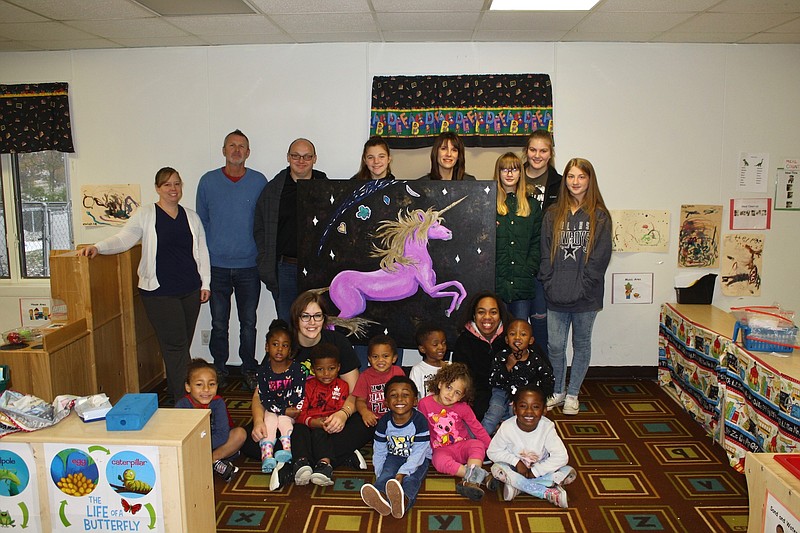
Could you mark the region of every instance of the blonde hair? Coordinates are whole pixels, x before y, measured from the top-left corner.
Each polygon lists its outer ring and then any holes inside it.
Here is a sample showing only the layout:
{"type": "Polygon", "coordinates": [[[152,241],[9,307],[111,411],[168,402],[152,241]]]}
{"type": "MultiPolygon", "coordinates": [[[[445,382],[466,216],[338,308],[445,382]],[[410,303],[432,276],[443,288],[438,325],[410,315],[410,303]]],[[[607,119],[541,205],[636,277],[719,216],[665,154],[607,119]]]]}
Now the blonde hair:
{"type": "Polygon", "coordinates": [[[527,195],[527,188],[522,168],[523,168],[521,159],[515,154],[511,152],[507,152],[498,158],[495,165],[494,179],[497,184],[497,195],[496,202],[497,214],[503,216],[508,215],[508,208],[506,204],[507,194],[502,185],[501,169],[508,168],[520,169],[520,175],[516,187],[517,206],[516,215],[522,217],[526,217],[530,215],[531,209],[527,195]]]}
{"type": "Polygon", "coordinates": [[[566,165],[560,187],[557,201],[547,209],[553,212],[552,238],[550,259],[552,263],[555,259],[560,241],[558,237],[573,207],[584,210],[589,215],[589,232],[585,257],[587,262],[597,239],[597,218],[598,212],[604,213],[608,223],[602,230],[611,232],[611,216],[600,192],[595,171],[592,165],[588,160],[580,158],[573,158],[566,165]],[[575,166],[589,176],[587,192],[579,205],[571,194],[567,185],[567,175],[575,166]]]}
{"type": "Polygon", "coordinates": [[[535,140],[541,140],[549,145],[550,149],[550,158],[547,165],[555,169],[555,157],[556,157],[554,145],[554,140],[552,134],[546,130],[535,130],[528,136],[523,153],[523,159],[526,164],[528,163],[527,158],[527,153],[531,143],[535,140]]]}

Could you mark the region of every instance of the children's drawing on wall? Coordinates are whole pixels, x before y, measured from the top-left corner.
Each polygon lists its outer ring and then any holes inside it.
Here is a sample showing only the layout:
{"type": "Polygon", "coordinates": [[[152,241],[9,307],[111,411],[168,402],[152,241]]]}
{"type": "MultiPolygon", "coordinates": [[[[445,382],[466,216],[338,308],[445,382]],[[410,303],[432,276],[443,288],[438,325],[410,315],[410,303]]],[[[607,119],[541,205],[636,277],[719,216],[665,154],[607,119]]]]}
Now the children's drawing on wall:
{"type": "Polygon", "coordinates": [[[612,273],[612,304],[649,304],[653,302],[653,273],[612,273]]]}
{"type": "Polygon", "coordinates": [[[613,251],[620,252],[654,252],[667,253],[669,246],[669,231],[670,217],[668,211],[650,210],[613,210],[611,213],[614,226],[613,237],[613,251]]]}
{"type": "Polygon", "coordinates": [[[415,347],[414,332],[421,321],[437,321],[455,338],[455,325],[463,302],[471,292],[493,287],[495,245],[494,218],[495,187],[493,182],[401,181],[381,180],[366,182],[333,180],[324,182],[315,181],[298,183],[298,207],[303,216],[299,224],[299,290],[316,289],[327,293],[330,304],[330,313],[338,318],[337,322],[353,329],[362,328],[364,338],[387,331],[401,346],[415,347]]]}
{"type": "Polygon", "coordinates": [[[679,238],[678,267],[685,267],[717,268],[719,264],[719,243],[723,209],[721,205],[681,205],[681,212],[679,238]]]}
{"type": "Polygon", "coordinates": [[[82,203],[82,211],[81,222],[83,226],[123,226],[141,203],[140,186],[135,184],[110,184],[108,185],[85,185],[81,187],[82,203]]]}
{"type": "Polygon", "coordinates": [[[764,241],[764,234],[725,234],[723,241],[723,254],[721,270],[721,283],[722,293],[727,296],[760,296],[760,292],[764,241]]]}

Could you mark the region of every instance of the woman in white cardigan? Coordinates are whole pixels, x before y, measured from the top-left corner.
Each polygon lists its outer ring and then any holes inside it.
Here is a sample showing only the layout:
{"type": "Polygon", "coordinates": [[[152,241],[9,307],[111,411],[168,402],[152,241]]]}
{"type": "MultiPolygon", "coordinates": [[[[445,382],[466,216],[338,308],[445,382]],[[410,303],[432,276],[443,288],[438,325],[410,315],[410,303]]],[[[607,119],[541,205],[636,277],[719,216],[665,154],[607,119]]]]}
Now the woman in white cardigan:
{"type": "Polygon", "coordinates": [[[155,204],[141,205],[118,234],[80,250],[79,254],[92,258],[98,254],[109,255],[127,251],[138,242],[142,241],[142,256],[138,267],[139,287],[146,313],[156,333],[165,364],[168,388],[175,400],[185,395],[186,370],[191,357],[189,352],[201,304],[210,298],[210,263],[203,226],[196,212],[179,205],[182,195],[182,180],[177,170],[165,166],[156,173],[155,186],[159,199],[155,204]]]}

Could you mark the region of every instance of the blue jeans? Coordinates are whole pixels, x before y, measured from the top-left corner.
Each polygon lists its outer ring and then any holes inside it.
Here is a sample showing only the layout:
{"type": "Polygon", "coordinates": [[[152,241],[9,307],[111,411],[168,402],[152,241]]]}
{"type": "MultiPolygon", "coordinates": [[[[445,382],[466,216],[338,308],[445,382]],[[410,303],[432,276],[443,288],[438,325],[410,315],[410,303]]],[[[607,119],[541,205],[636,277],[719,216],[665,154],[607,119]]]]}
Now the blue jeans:
{"type": "Polygon", "coordinates": [[[542,283],[536,278],[535,285],[536,294],[531,303],[531,314],[530,321],[535,342],[547,353],[548,351],[548,342],[547,309],[544,290],[542,283]]]}
{"type": "Polygon", "coordinates": [[[532,304],[533,300],[516,300],[509,302],[505,302],[505,303],[510,314],[513,318],[519,319],[528,320],[531,313],[532,304]]]}
{"type": "Polygon", "coordinates": [[[547,318],[549,341],[549,358],[552,365],[555,381],[555,393],[561,393],[565,391],[566,373],[566,349],[570,325],[572,329],[572,339],[573,355],[569,386],[566,390],[567,395],[578,396],[581,385],[589,367],[591,356],[591,341],[593,325],[598,311],[580,312],[582,313],[560,312],[548,310],[547,318]]]}
{"type": "Polygon", "coordinates": [[[229,356],[229,324],[231,308],[231,295],[235,294],[240,329],[239,342],[239,356],[242,362],[242,372],[256,372],[258,365],[255,358],[256,334],[256,314],[260,295],[261,285],[257,267],[235,269],[211,267],[211,288],[210,306],[212,326],[209,348],[218,371],[223,375],[227,374],[226,366],[229,356]]]}
{"type": "MultiPolygon", "coordinates": [[[[426,477],[430,464],[430,460],[426,459],[415,471],[404,476],[401,485],[405,495],[410,500],[406,508],[409,509],[413,506],[422,483],[426,477]]],[[[381,492],[385,494],[385,487],[389,479],[395,478],[399,470],[405,463],[407,458],[396,456],[391,454],[386,457],[381,474],[376,480],[375,487],[381,492]]]]}
{"type": "Polygon", "coordinates": [[[287,263],[279,260],[277,265],[278,279],[278,292],[277,297],[273,293],[278,318],[290,323],[290,312],[291,306],[298,295],[297,272],[297,264],[287,263]]]}
{"type": "Polygon", "coordinates": [[[491,436],[500,424],[503,421],[513,416],[512,410],[508,396],[505,390],[493,387],[491,397],[489,402],[489,406],[481,422],[482,425],[489,435],[491,436]]]}

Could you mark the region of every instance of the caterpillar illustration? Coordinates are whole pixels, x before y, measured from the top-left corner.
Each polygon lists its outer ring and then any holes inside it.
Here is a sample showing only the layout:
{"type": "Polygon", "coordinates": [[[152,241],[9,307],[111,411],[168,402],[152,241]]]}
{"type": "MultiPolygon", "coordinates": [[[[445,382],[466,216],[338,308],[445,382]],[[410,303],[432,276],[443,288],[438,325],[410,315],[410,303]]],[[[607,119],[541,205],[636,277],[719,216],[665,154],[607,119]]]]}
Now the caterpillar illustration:
{"type": "Polygon", "coordinates": [[[118,476],[118,478],[123,484],[127,491],[140,494],[147,494],[153,489],[150,485],[140,480],[135,479],[136,474],[134,470],[130,469],[126,469],[122,476],[118,476]]]}

